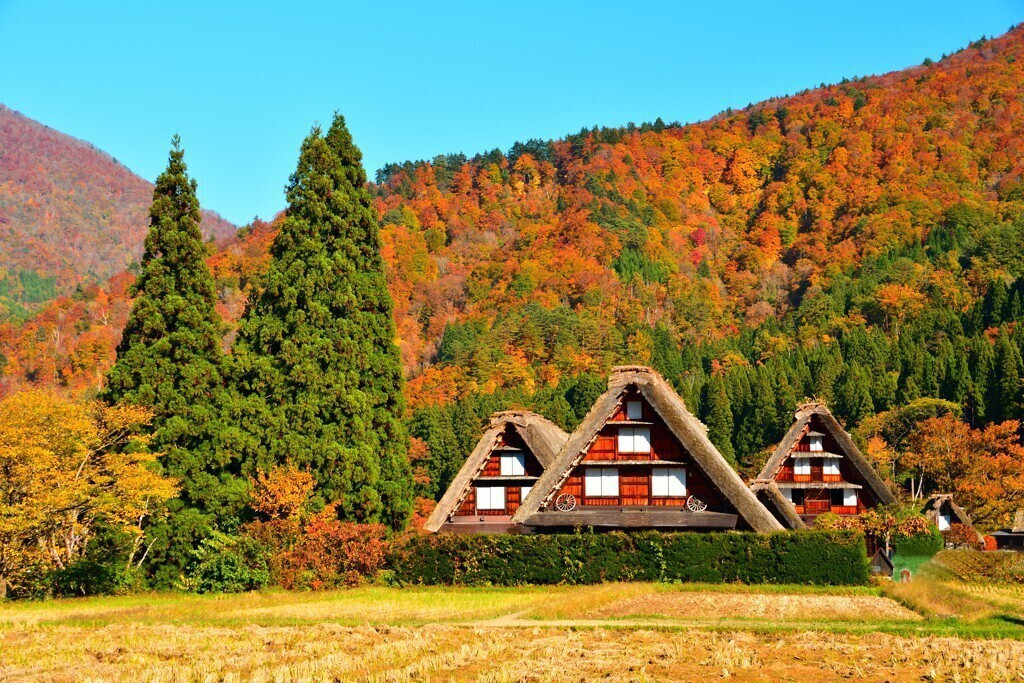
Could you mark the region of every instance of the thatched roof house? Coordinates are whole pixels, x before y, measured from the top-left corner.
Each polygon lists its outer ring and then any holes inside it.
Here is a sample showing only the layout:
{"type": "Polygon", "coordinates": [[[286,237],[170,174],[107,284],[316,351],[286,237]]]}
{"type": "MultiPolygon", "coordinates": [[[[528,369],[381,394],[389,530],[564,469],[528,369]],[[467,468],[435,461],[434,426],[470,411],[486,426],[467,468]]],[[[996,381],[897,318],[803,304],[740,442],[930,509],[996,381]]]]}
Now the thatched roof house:
{"type": "Polygon", "coordinates": [[[707,437],[706,428],[692,415],[670,385],[653,369],[641,366],[614,367],[605,393],[601,395],[513,516],[513,521],[537,529],[565,529],[573,527],[687,529],[750,529],[764,533],[784,528],[744,483],[707,437]]]}
{"type": "Polygon", "coordinates": [[[510,518],[569,436],[556,425],[538,414],[520,409],[493,413],[488,427],[437,505],[424,527],[427,531],[478,532],[505,532],[514,529],[510,518]]]}
{"type": "Polygon", "coordinates": [[[801,405],[797,410],[794,423],[778,445],[752,486],[758,488],[763,500],[771,495],[764,482],[774,482],[781,494],[783,511],[776,513],[782,523],[797,514],[805,523],[812,523],[817,515],[827,512],[843,515],[855,515],[877,505],[895,503],[895,497],[871,466],[854,442],[823,403],[811,402],[801,405]]]}

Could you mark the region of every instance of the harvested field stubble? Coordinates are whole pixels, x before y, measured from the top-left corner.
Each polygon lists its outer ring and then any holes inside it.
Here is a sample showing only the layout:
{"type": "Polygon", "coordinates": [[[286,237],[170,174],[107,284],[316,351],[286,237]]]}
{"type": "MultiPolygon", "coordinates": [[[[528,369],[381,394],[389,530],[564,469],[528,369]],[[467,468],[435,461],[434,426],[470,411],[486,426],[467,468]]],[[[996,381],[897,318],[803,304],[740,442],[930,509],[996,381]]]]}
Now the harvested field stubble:
{"type": "Polygon", "coordinates": [[[1,634],[0,677],[4,679],[151,681],[233,680],[492,681],[577,681],[598,678],[615,681],[730,679],[735,681],[856,679],[870,681],[944,680],[969,681],[1019,680],[1024,674],[1024,643],[1013,640],[973,641],[956,638],[907,638],[882,634],[842,635],[802,632],[781,635],[744,632],[663,631],[650,629],[478,628],[439,625],[422,627],[346,627],[324,624],[313,627],[184,628],[154,625],[28,629],[1,634]]]}

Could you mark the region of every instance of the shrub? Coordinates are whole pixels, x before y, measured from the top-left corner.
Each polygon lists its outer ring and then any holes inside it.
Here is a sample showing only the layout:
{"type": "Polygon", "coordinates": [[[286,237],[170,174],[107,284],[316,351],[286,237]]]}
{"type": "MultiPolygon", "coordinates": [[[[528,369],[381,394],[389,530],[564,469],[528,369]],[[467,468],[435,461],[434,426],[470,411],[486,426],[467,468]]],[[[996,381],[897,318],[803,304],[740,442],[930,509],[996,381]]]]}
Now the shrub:
{"type": "Polygon", "coordinates": [[[959,523],[953,523],[945,530],[941,532],[944,542],[944,547],[962,549],[973,549],[980,550],[984,549],[984,544],[979,538],[977,533],[971,528],[959,523]]]}
{"type": "Polygon", "coordinates": [[[212,537],[203,541],[197,550],[186,586],[202,593],[213,592],[242,592],[261,589],[268,584],[270,577],[268,558],[269,552],[267,548],[253,539],[245,536],[237,538],[221,533],[215,533],[212,537]]]}
{"type": "Polygon", "coordinates": [[[750,533],[662,533],[656,532],[588,534],[500,535],[411,535],[393,546],[388,558],[396,580],[403,583],[456,585],[591,584],[606,581],[682,581],[856,585],[868,582],[868,566],[863,537],[860,533],[837,531],[801,531],[761,535],[750,533]]]}
{"type": "Polygon", "coordinates": [[[373,576],[384,567],[387,530],[383,525],[349,523],[338,520],[333,506],[303,522],[297,519],[275,519],[250,523],[244,529],[245,535],[270,550],[270,579],[272,583],[290,589],[317,589],[356,585],[373,576]]]}
{"type": "Polygon", "coordinates": [[[932,556],[944,547],[944,541],[942,535],[934,525],[928,525],[922,532],[915,529],[915,533],[895,533],[892,537],[893,552],[898,555],[909,556],[932,556]]]}

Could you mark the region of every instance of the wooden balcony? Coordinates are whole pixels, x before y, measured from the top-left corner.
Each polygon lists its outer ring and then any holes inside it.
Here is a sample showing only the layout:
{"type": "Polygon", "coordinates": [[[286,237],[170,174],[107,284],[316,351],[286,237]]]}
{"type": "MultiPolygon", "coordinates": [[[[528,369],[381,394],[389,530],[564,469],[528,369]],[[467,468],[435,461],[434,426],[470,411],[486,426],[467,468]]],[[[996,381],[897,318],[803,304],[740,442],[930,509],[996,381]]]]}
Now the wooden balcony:
{"type": "Polygon", "coordinates": [[[805,505],[794,505],[797,514],[802,515],[817,515],[829,512],[839,515],[854,515],[858,514],[858,510],[857,506],[831,506],[828,501],[806,501],[805,505]]]}

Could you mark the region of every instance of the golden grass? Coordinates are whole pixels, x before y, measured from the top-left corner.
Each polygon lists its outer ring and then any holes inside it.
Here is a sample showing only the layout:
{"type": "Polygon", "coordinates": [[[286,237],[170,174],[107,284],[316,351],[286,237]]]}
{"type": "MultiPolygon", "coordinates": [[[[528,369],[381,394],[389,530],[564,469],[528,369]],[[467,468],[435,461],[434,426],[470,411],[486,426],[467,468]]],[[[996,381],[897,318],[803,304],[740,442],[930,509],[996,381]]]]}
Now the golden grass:
{"type": "Polygon", "coordinates": [[[270,592],[244,595],[204,596],[170,594],[0,605],[0,681],[450,681],[584,681],[600,678],[613,681],[694,680],[893,680],[989,681],[1024,679],[1024,631],[1004,618],[1024,606],[1024,588],[919,583],[860,589],[642,584],[609,584],[585,587],[478,588],[469,589],[372,587],[321,593],[270,592]],[[938,636],[948,624],[996,617],[979,625],[989,637],[1007,632],[1014,640],[938,636]]]}
{"type": "Polygon", "coordinates": [[[126,624],[96,628],[68,626],[12,630],[0,635],[0,679],[67,681],[95,680],[165,682],[218,680],[233,681],[581,681],[599,679],[618,681],[727,679],[738,681],[770,680],[963,681],[1019,680],[1024,674],[1024,643],[1017,641],[974,641],[957,638],[909,638],[880,634],[840,635],[811,632],[764,634],[740,631],[720,633],[695,630],[523,628],[438,626],[414,627],[346,627],[329,624],[311,626],[176,627],[168,625],[126,624]]]}

